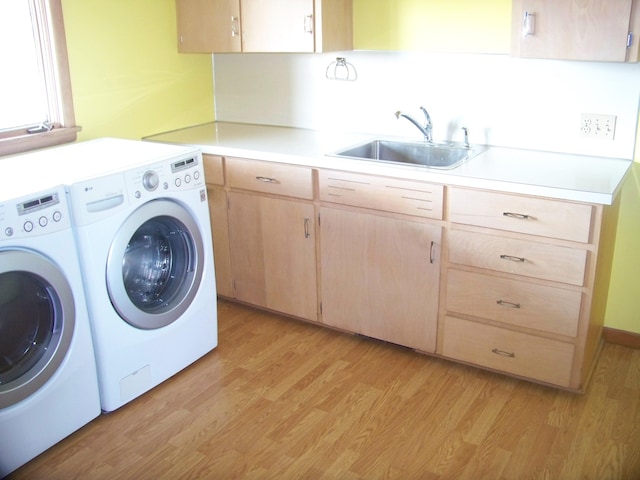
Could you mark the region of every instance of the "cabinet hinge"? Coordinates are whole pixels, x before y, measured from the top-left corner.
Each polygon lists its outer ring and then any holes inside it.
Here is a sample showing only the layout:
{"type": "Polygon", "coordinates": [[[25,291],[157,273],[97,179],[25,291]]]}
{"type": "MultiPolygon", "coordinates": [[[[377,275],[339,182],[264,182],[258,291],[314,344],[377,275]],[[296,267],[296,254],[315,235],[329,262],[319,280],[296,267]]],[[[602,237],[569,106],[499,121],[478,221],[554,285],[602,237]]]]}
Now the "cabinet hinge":
{"type": "Polygon", "coordinates": [[[631,46],[633,42],[633,32],[629,31],[631,32],[628,33],[627,40],[626,48],[631,48],[631,46]]]}

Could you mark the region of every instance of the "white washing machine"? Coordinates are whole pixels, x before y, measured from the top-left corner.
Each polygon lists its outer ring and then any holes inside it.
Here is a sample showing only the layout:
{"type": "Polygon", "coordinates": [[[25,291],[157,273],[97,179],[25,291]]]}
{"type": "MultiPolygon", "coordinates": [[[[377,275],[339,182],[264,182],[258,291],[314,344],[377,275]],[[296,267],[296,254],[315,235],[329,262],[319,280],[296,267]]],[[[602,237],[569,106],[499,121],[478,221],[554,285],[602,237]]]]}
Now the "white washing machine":
{"type": "Polygon", "coordinates": [[[15,176],[0,160],[0,477],[8,474],[100,415],[100,402],[94,353],[80,267],[74,246],[75,242],[67,196],[63,185],[36,191],[36,181],[25,173],[29,169],[23,164],[15,176]],[[27,187],[20,184],[29,182],[27,187]]]}
{"type": "MultiPolygon", "coordinates": [[[[144,393],[192,363],[217,346],[217,311],[214,263],[206,188],[201,154],[198,149],[140,142],[134,142],[142,154],[128,162],[112,163],[110,173],[97,174],[95,168],[86,179],[70,183],[69,191],[95,349],[102,410],[112,411],[144,393]],[[159,155],[164,151],[172,155],[159,155]]],[[[72,165],[75,154],[66,159],[67,166],[72,165]]]]}

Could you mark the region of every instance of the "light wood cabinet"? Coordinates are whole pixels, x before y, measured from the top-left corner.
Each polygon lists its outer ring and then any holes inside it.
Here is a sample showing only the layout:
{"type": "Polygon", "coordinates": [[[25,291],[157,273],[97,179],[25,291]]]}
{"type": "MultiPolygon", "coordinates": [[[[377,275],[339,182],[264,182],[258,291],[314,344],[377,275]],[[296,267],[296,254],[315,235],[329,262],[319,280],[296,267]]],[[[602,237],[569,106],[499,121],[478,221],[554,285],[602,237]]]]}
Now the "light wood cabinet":
{"type": "Polygon", "coordinates": [[[233,284],[231,267],[228,222],[227,205],[227,197],[224,185],[223,158],[219,156],[203,154],[203,160],[208,198],[212,236],[217,294],[229,298],[233,297],[233,284]]]}
{"type": "Polygon", "coordinates": [[[321,262],[322,322],[331,326],[428,352],[435,352],[441,260],[442,227],[440,222],[429,223],[421,217],[442,219],[443,186],[434,184],[329,170],[319,170],[319,176],[321,262]]]}
{"type": "Polygon", "coordinates": [[[313,203],[300,198],[292,198],[298,195],[304,197],[306,192],[312,192],[311,169],[235,158],[226,158],[229,209],[228,213],[230,248],[234,298],[244,302],[304,319],[316,321],[318,316],[316,255],[315,210],[313,203]]]}
{"type": "Polygon", "coordinates": [[[512,54],[519,57],[623,62],[627,61],[638,62],[638,41],[635,37],[628,46],[630,32],[637,37],[640,24],[637,0],[592,0],[588,1],[574,0],[513,0],[512,13],[512,54]]]}
{"type": "Polygon", "coordinates": [[[180,52],[323,52],[353,49],[353,27],[352,0],[177,0],[176,4],[180,52]]]}
{"type": "Polygon", "coordinates": [[[185,53],[241,52],[240,0],[176,0],[176,9],[178,44],[178,52],[185,53]]]}
{"type": "Polygon", "coordinates": [[[444,292],[439,325],[438,352],[446,357],[574,390],[584,388],[598,353],[607,291],[617,205],[606,209],[602,206],[461,188],[448,188],[448,217],[450,221],[443,286],[444,292]]]}

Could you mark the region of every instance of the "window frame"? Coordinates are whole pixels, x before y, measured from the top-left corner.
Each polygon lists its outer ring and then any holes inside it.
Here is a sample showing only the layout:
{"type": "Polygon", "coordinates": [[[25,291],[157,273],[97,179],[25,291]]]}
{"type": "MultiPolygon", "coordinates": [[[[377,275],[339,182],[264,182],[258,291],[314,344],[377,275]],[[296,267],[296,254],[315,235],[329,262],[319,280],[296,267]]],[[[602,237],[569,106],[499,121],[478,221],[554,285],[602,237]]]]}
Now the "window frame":
{"type": "Polygon", "coordinates": [[[28,133],[26,127],[0,132],[0,156],[14,154],[75,141],[81,128],[75,125],[75,118],[65,32],[61,0],[36,0],[40,5],[40,12],[47,15],[50,19],[37,19],[42,23],[46,24],[49,31],[45,33],[45,41],[50,47],[45,55],[51,55],[50,63],[53,67],[56,89],[48,88],[49,92],[55,91],[57,106],[57,118],[53,123],[53,128],[48,131],[37,133],[28,133]]]}

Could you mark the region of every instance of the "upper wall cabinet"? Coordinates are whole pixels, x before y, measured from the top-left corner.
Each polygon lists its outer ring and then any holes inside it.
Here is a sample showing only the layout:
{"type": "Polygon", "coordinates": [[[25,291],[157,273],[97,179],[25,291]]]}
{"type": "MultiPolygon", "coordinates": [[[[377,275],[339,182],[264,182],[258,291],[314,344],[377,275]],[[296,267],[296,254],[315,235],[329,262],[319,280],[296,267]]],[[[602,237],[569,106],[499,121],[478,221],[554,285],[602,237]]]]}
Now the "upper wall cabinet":
{"type": "Polygon", "coordinates": [[[352,0],[176,0],[178,31],[179,51],[185,53],[264,52],[323,52],[353,49],[353,23],[352,0]]]}
{"type": "Polygon", "coordinates": [[[640,18],[640,11],[637,0],[513,0],[512,19],[512,55],[520,57],[577,60],[623,62],[638,62],[638,43],[640,18]]]}

